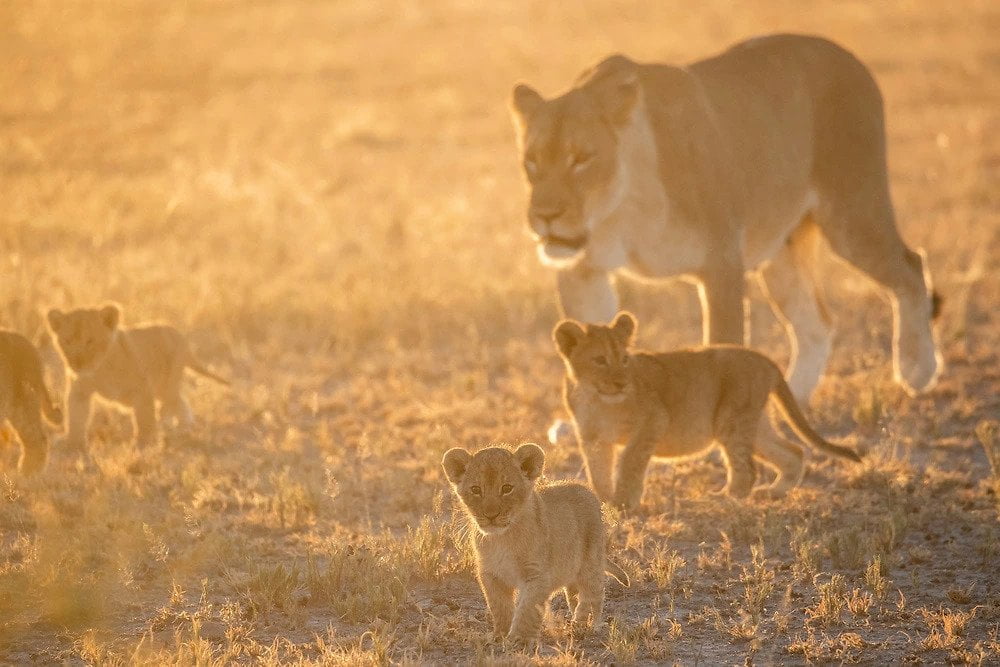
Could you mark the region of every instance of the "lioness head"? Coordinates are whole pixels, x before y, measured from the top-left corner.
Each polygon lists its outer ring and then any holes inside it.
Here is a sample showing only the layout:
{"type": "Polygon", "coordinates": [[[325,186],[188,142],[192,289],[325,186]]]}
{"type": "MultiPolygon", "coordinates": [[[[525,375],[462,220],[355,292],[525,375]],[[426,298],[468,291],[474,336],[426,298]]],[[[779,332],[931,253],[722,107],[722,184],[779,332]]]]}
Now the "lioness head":
{"type": "Polygon", "coordinates": [[[553,339],[560,354],[564,360],[570,377],[576,381],[594,387],[603,401],[607,403],[621,403],[627,398],[631,389],[628,349],[632,341],[636,326],[635,318],[629,312],[620,312],[611,325],[583,324],[569,319],[561,321],[553,330],[553,339]]]}
{"type": "Polygon", "coordinates": [[[105,357],[114,338],[120,317],[120,311],[118,306],[111,304],[99,308],[85,309],[76,309],[65,313],[57,309],[50,310],[47,315],[48,324],[60,354],[71,369],[77,372],[85,371],[96,365],[105,357]]]}
{"type": "Polygon", "coordinates": [[[473,455],[463,448],[453,448],[446,452],[442,460],[442,465],[456,493],[482,533],[487,534],[498,534],[504,532],[518,515],[534,490],[534,483],[542,473],[544,462],[544,454],[540,447],[531,443],[522,445],[512,452],[506,448],[492,447],[480,450],[473,455]]]}
{"type": "Polygon", "coordinates": [[[623,56],[612,56],[584,74],[569,92],[548,101],[528,85],[520,84],[514,88],[510,105],[530,195],[527,216],[542,262],[554,265],[572,264],[584,251],[594,224],[614,210],[625,192],[625,180],[618,154],[619,132],[629,124],[640,94],[636,64],[623,56]]]}

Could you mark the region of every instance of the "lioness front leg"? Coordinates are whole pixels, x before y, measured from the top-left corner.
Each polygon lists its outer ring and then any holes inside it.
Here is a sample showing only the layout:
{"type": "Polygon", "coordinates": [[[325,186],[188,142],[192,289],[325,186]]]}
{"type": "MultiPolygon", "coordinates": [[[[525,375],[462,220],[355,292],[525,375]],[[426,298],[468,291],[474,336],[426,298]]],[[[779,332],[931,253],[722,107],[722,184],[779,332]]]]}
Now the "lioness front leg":
{"type": "Polygon", "coordinates": [[[578,264],[572,267],[560,270],[557,275],[557,282],[561,309],[564,316],[585,323],[608,323],[615,317],[618,309],[618,299],[613,286],[611,274],[578,264]]]}
{"type": "Polygon", "coordinates": [[[501,638],[506,637],[510,630],[514,610],[513,593],[513,588],[494,576],[487,573],[479,573],[480,584],[492,618],[495,638],[501,638]]]}
{"type": "Polygon", "coordinates": [[[741,262],[734,260],[723,266],[714,268],[699,275],[699,294],[702,304],[703,326],[703,344],[726,343],[740,345],[744,345],[744,301],[745,287],[743,266],[741,262]]]}

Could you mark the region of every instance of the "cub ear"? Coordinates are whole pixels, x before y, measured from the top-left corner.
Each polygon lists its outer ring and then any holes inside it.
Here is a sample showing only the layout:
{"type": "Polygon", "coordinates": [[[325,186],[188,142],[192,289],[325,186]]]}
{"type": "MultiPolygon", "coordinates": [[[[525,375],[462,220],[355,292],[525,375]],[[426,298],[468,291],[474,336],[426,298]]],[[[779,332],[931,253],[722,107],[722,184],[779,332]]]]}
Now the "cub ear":
{"type": "Polygon", "coordinates": [[[471,454],[465,449],[456,447],[448,450],[444,455],[442,461],[442,466],[450,482],[455,485],[459,484],[464,476],[471,458],[471,454]]]}
{"type": "Polygon", "coordinates": [[[636,328],[636,319],[629,311],[621,311],[615,318],[611,326],[613,331],[628,344],[631,344],[636,328]]]}
{"type": "Polygon", "coordinates": [[[544,104],[545,100],[536,90],[525,84],[521,83],[515,86],[512,92],[509,104],[515,125],[519,131],[523,131],[524,127],[531,116],[544,104]]]}
{"type": "Polygon", "coordinates": [[[572,351],[584,337],[585,333],[582,326],[577,321],[566,319],[559,322],[553,330],[553,339],[560,354],[564,357],[568,359],[572,351]]]}
{"type": "Polygon", "coordinates": [[[109,304],[102,307],[100,311],[100,315],[103,322],[107,328],[113,330],[117,328],[120,318],[120,308],[115,304],[109,304]]]}
{"type": "Polygon", "coordinates": [[[64,315],[60,309],[50,309],[47,314],[46,318],[50,328],[54,331],[57,331],[62,323],[64,315]]]}
{"type": "Polygon", "coordinates": [[[622,125],[627,123],[639,99],[640,85],[636,63],[623,55],[617,54],[607,58],[592,69],[585,77],[587,85],[591,86],[604,112],[615,124],[622,125]]]}
{"type": "Polygon", "coordinates": [[[529,480],[535,480],[541,475],[543,470],[545,457],[543,450],[537,445],[533,443],[527,443],[520,446],[514,453],[514,457],[522,471],[529,480]]]}

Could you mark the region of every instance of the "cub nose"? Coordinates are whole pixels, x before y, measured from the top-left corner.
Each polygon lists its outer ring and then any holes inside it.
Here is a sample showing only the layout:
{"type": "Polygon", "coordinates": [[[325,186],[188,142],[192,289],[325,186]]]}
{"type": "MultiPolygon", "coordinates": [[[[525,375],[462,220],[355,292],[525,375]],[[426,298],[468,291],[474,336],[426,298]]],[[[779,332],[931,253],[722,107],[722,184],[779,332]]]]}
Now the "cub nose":
{"type": "Polygon", "coordinates": [[[484,518],[491,521],[496,519],[501,515],[501,511],[498,507],[496,510],[491,512],[490,510],[484,510],[483,514],[484,518]]]}

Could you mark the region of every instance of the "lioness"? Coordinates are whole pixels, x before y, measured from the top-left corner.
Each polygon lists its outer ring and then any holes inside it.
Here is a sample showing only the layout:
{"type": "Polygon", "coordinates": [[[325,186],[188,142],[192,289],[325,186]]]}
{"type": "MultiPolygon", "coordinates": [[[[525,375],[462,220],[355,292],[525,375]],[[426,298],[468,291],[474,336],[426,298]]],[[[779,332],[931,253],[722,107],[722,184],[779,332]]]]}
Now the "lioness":
{"type": "Polygon", "coordinates": [[[53,424],[62,423],[62,413],[52,400],[44,382],[41,361],[38,352],[28,339],[14,332],[0,331],[0,426],[6,420],[17,433],[22,446],[17,469],[25,474],[32,474],[41,470],[46,462],[48,450],[48,438],[39,415],[44,414],[45,418],[53,424]]]}
{"type": "Polygon", "coordinates": [[[589,489],[577,483],[558,483],[536,490],[535,483],[543,471],[544,453],[536,444],[523,444],[515,451],[497,447],[482,449],[473,455],[461,448],[450,449],[443,457],[442,466],[458,498],[478,529],[474,538],[478,578],[493,620],[495,635],[523,644],[537,637],[548,600],[559,588],[563,588],[575,622],[589,622],[599,626],[604,596],[604,575],[606,571],[624,585],[628,585],[628,576],[619,568],[605,560],[606,533],[599,501],[589,489]],[[518,592],[515,605],[514,590],[518,592]]]}
{"type": "Polygon", "coordinates": [[[552,337],[567,369],[563,400],[573,419],[588,477],[599,498],[632,509],[641,501],[646,468],[652,456],[674,458],[696,455],[718,443],[727,466],[727,492],[738,499],[748,496],[756,479],[755,457],[772,466],[778,474],[766,493],[777,498],[799,483],[803,473],[803,451],[798,445],[778,437],[756,438],[758,427],[770,397],[790,427],[805,443],[822,452],[860,462],[860,458],[853,450],[826,442],[807,423],[778,367],[764,355],[743,347],[721,345],[658,354],[629,351],[636,325],[633,315],[622,311],[610,326],[581,324],[570,319],[559,322],[552,337]],[[617,445],[625,445],[617,466],[617,481],[612,485],[613,462],[617,445]]]}
{"type": "Polygon", "coordinates": [[[110,304],[99,308],[83,308],[65,312],[55,309],[48,312],[47,321],[69,378],[66,400],[67,410],[67,426],[66,445],[72,449],[83,449],[93,394],[132,409],[136,443],[141,447],[154,443],[157,437],[156,401],[160,401],[162,417],[174,417],[185,426],[193,421],[191,409],[180,391],[185,367],[227,386],[228,381],[211,372],[195,360],[183,335],[173,327],[165,325],[149,325],[126,329],[119,327],[120,307],[110,304]]]}
{"type": "Polygon", "coordinates": [[[612,278],[617,272],[648,279],[682,276],[697,283],[702,302],[704,343],[744,344],[744,271],[755,268],[778,318],[786,327],[792,350],[788,379],[796,398],[807,400],[823,372],[832,344],[831,320],[821,299],[816,257],[823,243],[886,289],[894,314],[893,360],[896,379],[912,392],[930,387],[941,365],[930,322],[938,301],[931,298],[929,273],[921,256],[907,247],[898,234],[889,192],[882,96],[870,72],[855,56],[825,39],[794,35],[775,35],[745,41],[716,56],[682,67],[639,63],[614,54],[580,76],[569,91],[549,101],[523,83],[513,88],[511,107],[530,195],[527,216],[542,262],[558,269],[558,289],[563,315],[585,322],[609,322],[618,309],[612,278]]]}

